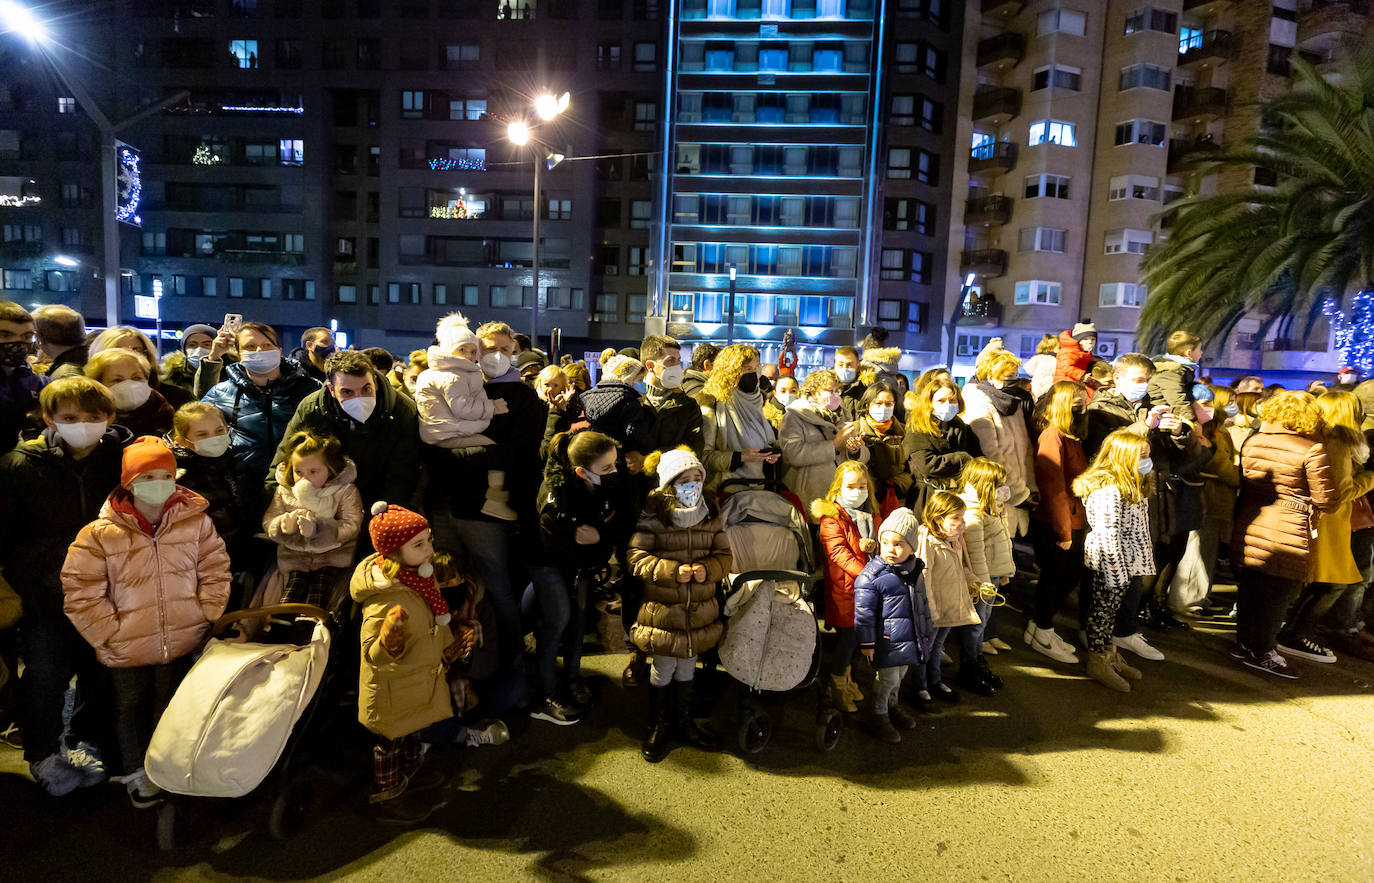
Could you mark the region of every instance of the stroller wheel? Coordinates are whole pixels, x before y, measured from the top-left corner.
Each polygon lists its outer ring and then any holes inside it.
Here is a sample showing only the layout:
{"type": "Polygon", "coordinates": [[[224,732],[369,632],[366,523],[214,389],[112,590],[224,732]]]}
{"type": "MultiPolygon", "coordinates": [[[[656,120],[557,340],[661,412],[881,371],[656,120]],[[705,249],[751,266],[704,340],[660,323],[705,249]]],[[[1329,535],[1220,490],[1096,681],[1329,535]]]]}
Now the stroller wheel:
{"type": "Polygon", "coordinates": [[[750,709],[743,718],[738,729],[737,736],[739,747],[745,754],[758,754],[765,748],[771,739],[773,731],[773,722],[771,717],[766,711],[750,709]]]}
{"type": "Polygon", "coordinates": [[[159,850],[166,852],[174,850],[176,846],[177,808],[175,800],[166,800],[158,809],[156,831],[157,843],[159,850]]]}
{"type": "Polygon", "coordinates": [[[819,712],[816,728],[816,745],[819,750],[826,752],[833,750],[837,744],[844,727],[843,716],[839,710],[833,707],[825,707],[819,712]]]}
{"type": "Polygon", "coordinates": [[[293,781],[287,784],[274,800],[269,821],[269,833],[274,839],[281,840],[288,839],[300,830],[306,817],[312,797],[312,788],[307,782],[293,781]]]}

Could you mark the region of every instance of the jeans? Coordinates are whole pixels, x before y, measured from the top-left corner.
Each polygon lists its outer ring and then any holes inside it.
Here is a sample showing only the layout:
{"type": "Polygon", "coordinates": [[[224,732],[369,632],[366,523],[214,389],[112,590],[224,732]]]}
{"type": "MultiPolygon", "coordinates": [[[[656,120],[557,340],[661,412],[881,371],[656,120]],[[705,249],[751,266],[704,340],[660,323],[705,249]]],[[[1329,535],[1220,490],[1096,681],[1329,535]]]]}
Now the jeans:
{"type": "Polygon", "coordinates": [[[980,637],[982,627],[981,623],[955,627],[951,629],[951,634],[955,639],[959,648],[960,664],[961,668],[966,665],[972,666],[982,654],[980,637]]]}
{"type": "Polygon", "coordinates": [[[1084,554],[1085,530],[1073,530],[1071,540],[1071,547],[1066,550],[1059,547],[1049,525],[1035,519],[1031,523],[1032,539],[1040,572],[1035,594],[1033,612],[1034,624],[1040,629],[1053,629],[1054,618],[1071,592],[1081,584],[1085,573],[1084,554]]]}
{"type": "Polygon", "coordinates": [[[1374,595],[1368,594],[1368,587],[1374,580],[1374,528],[1368,528],[1352,532],[1352,550],[1363,581],[1355,586],[1337,601],[1333,609],[1333,616],[1339,629],[1349,632],[1358,629],[1362,619],[1369,622],[1374,613],[1365,609],[1367,600],[1374,600],[1374,595]]]}
{"type": "MultiPolygon", "coordinates": [[[[572,618],[570,593],[566,575],[560,568],[543,565],[531,565],[528,569],[539,610],[539,625],[536,632],[536,688],[542,698],[553,698],[557,692],[558,684],[557,658],[572,618]]],[[[576,660],[580,666],[580,640],[576,660]]],[[[570,664],[565,656],[565,668],[570,664]]]]}
{"type": "Polygon", "coordinates": [[[166,709],[173,694],[191,666],[189,655],[164,664],[109,669],[114,689],[116,708],[116,730],[124,771],[128,773],[142,768],[152,734],[162,714],[166,709]]]}
{"type": "Polygon", "coordinates": [[[858,644],[856,630],[852,627],[836,627],[837,635],[833,653],[828,668],[828,673],[833,676],[841,676],[851,667],[853,656],[858,644]]]}
{"type": "Polygon", "coordinates": [[[695,656],[684,658],[654,655],[651,662],[650,683],[656,687],[666,687],[673,681],[684,682],[693,680],[697,660],[695,656]]]}
{"type": "Polygon", "coordinates": [[[113,741],[110,726],[113,716],[108,672],[96,659],[93,648],[84,640],[66,616],[30,607],[21,622],[22,636],[21,652],[25,668],[19,684],[22,705],[21,724],[24,735],[24,759],[32,764],[56,753],[64,754],[77,741],[113,741]],[[66,694],[73,676],[77,678],[75,710],[68,729],[63,719],[66,694]]]}
{"type": "Polygon", "coordinates": [[[896,704],[900,684],[908,669],[908,665],[876,668],[875,686],[872,697],[874,713],[879,715],[886,714],[889,710],[890,704],[896,704]]]}
{"type": "Polygon", "coordinates": [[[1237,638],[1239,643],[1253,654],[1263,655],[1275,649],[1277,636],[1291,603],[1301,590],[1303,584],[1298,580],[1272,576],[1256,569],[1245,568],[1238,581],[1237,620],[1237,638]]]}
{"type": "Polygon", "coordinates": [[[571,607],[562,640],[563,678],[565,684],[579,677],[585,640],[587,605],[592,577],[587,574],[567,574],[565,578],[572,587],[571,607]]]}
{"type": "Polygon", "coordinates": [[[479,722],[499,717],[507,712],[524,704],[527,698],[528,686],[523,675],[518,670],[504,669],[496,672],[489,678],[476,683],[474,687],[478,698],[478,704],[466,713],[458,713],[457,708],[453,717],[433,724],[425,729],[422,734],[423,741],[437,745],[461,743],[466,741],[468,727],[479,722]]]}
{"type": "Polygon", "coordinates": [[[932,645],[924,665],[918,664],[911,667],[915,673],[917,688],[928,692],[942,681],[942,662],[941,655],[947,639],[951,631],[950,627],[936,628],[932,645]]]}
{"type": "Polygon", "coordinates": [[[502,666],[509,666],[519,654],[524,634],[520,619],[518,596],[510,578],[509,541],[511,530],[509,525],[477,520],[455,519],[448,511],[437,511],[431,519],[436,547],[443,549],[461,545],[477,568],[485,584],[497,628],[496,640],[502,666]]]}

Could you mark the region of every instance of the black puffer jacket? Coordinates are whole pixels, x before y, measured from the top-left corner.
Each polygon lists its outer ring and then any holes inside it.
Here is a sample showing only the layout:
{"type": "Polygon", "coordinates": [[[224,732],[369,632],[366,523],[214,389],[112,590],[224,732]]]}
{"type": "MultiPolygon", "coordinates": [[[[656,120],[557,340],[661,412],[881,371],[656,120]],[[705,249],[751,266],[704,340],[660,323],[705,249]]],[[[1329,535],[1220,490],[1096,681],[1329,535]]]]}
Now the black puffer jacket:
{"type": "Polygon", "coordinates": [[[617,439],[627,450],[646,454],[653,450],[653,435],[654,413],[638,391],[622,381],[603,379],[597,386],[577,394],[567,408],[569,418],[574,424],[584,418],[591,429],[617,439]]]}
{"type": "Polygon", "coordinates": [[[550,450],[538,499],[540,544],[526,553],[537,563],[571,570],[599,567],[608,562],[614,550],[625,544],[633,530],[637,514],[629,474],[622,459],[614,476],[602,476],[602,486],[593,488],[577,474],[562,451],[550,450]],[[584,524],[598,530],[599,540],[592,544],[578,544],[575,538],[577,528],[584,524]]]}
{"type": "Polygon", "coordinates": [[[965,464],[971,459],[983,456],[983,452],[975,432],[961,419],[956,417],[949,422],[939,424],[944,431],[939,435],[908,430],[903,438],[903,448],[908,468],[913,478],[909,504],[914,512],[921,512],[930,493],[937,489],[963,490],[956,487],[958,476],[965,464]]]}
{"type": "Polygon", "coordinates": [[[168,437],[177,460],[177,484],[204,497],[208,504],[206,510],[232,559],[241,548],[241,544],[259,530],[262,518],[260,487],[241,472],[233,458],[228,453],[214,458],[202,456],[193,450],[174,445],[168,437]]]}
{"type": "Polygon", "coordinates": [[[654,410],[654,418],[651,436],[651,450],[666,451],[682,446],[689,447],[699,459],[704,451],[701,408],[697,401],[681,389],[660,390],[651,386],[645,399],[654,410]]]}

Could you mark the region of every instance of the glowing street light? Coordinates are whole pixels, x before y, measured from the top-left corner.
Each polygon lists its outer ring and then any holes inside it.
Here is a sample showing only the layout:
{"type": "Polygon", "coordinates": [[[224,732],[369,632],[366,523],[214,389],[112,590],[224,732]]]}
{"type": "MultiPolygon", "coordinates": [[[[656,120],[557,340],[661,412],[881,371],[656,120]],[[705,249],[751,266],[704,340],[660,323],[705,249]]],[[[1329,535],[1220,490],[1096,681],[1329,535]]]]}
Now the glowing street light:
{"type": "Polygon", "coordinates": [[[562,96],[556,97],[550,93],[546,93],[538,97],[535,102],[534,108],[537,115],[542,121],[550,121],[564,111],[570,103],[570,93],[564,92],[562,96]]]}
{"type": "Polygon", "coordinates": [[[507,130],[507,135],[510,141],[517,146],[524,146],[528,144],[531,136],[529,125],[522,121],[514,121],[509,124],[507,130]]]}
{"type": "Polygon", "coordinates": [[[79,261],[71,257],[64,255],[58,255],[53,258],[54,262],[62,266],[73,268],[79,266],[79,261]]]}
{"type": "Polygon", "coordinates": [[[11,0],[0,0],[0,33],[15,32],[32,42],[46,43],[50,36],[45,24],[33,14],[31,10],[11,0]]]}
{"type": "MultiPolygon", "coordinates": [[[[566,157],[555,152],[544,143],[537,141],[544,153],[542,160],[536,156],[534,167],[534,191],[533,246],[532,267],[534,299],[532,306],[530,338],[537,348],[540,287],[540,220],[543,210],[541,191],[541,165],[551,170],[566,157]]],[[[570,104],[570,93],[565,92],[555,98],[554,93],[543,93],[535,99],[533,106],[535,117],[544,122],[549,122],[565,111],[570,104]]],[[[507,129],[508,140],[517,147],[525,147],[532,139],[532,128],[524,118],[509,123],[507,129]]]]}

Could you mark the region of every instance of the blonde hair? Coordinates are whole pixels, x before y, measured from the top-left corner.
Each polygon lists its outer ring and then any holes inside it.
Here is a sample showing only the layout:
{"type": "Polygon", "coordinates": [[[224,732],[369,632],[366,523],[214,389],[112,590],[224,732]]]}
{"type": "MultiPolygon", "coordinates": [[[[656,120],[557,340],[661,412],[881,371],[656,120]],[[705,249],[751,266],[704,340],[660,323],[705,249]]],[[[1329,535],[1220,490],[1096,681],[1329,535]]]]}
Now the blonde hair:
{"type": "Polygon", "coordinates": [[[964,410],[964,403],[958,386],[950,379],[930,381],[913,401],[909,397],[905,403],[907,408],[907,421],[905,429],[909,433],[918,433],[936,436],[942,435],[933,414],[933,399],[938,390],[947,389],[953,390],[960,413],[964,410]]]}
{"type": "Polygon", "coordinates": [[[1364,417],[1363,408],[1354,392],[1345,390],[1329,390],[1316,400],[1316,406],[1326,426],[1327,437],[1343,443],[1350,447],[1357,448],[1367,444],[1361,428],[1364,417]]]}
{"type": "Polygon", "coordinates": [[[490,321],[483,324],[477,328],[475,334],[479,340],[488,339],[500,335],[504,335],[514,341],[514,333],[511,328],[507,323],[498,321],[490,321]]]}
{"type": "Polygon", "coordinates": [[[104,349],[90,358],[84,367],[83,372],[86,377],[103,382],[102,377],[106,371],[114,365],[125,360],[131,361],[138,365],[143,372],[145,380],[149,379],[151,375],[151,366],[142,354],[135,351],[118,348],[104,349]]]}
{"type": "Polygon", "coordinates": [[[115,346],[115,341],[128,336],[136,336],[139,341],[139,348],[135,350],[126,350],[141,354],[149,365],[156,365],[158,361],[156,347],[149,337],[138,329],[131,326],[113,326],[99,333],[88,348],[88,356],[93,357],[99,353],[122,348],[115,346]]]}
{"type": "MultiPolygon", "coordinates": [[[[872,515],[876,515],[874,495],[874,485],[870,474],[865,465],[856,461],[847,460],[837,466],[831,483],[823,499],[830,502],[838,503],[838,498],[845,480],[850,473],[862,475],[868,487],[868,495],[863,504],[858,508],[872,515]]],[[[816,504],[812,503],[813,515],[820,516],[815,512],[816,504]]]]}
{"type": "Polygon", "coordinates": [[[984,351],[978,356],[975,366],[976,377],[980,380],[1006,379],[1015,375],[1021,364],[1021,360],[1009,351],[1004,349],[989,349],[984,351]]]}
{"type": "Polygon", "coordinates": [[[1153,487],[1153,474],[1146,476],[1140,474],[1139,468],[1142,446],[1148,449],[1148,439],[1143,433],[1129,428],[1116,430],[1107,436],[1089,468],[1073,481],[1073,492],[1078,496],[1084,498],[1101,487],[1115,487],[1126,501],[1136,503],[1147,498],[1153,487]]]}
{"type": "Polygon", "coordinates": [[[1315,398],[1308,393],[1295,391],[1280,391],[1260,404],[1256,410],[1256,414],[1261,421],[1278,425],[1291,432],[1313,438],[1319,438],[1325,427],[1325,423],[1315,398]]]}
{"type": "Polygon", "coordinates": [[[1053,427],[1063,436],[1074,441],[1082,441],[1075,434],[1075,416],[1072,410],[1080,395],[1086,395],[1084,385],[1075,381],[1061,380],[1054,383],[1047,394],[1040,401],[1036,416],[1037,425],[1042,429],[1053,427]]]}
{"type": "Polygon", "coordinates": [[[213,414],[218,415],[222,423],[227,426],[227,420],[217,406],[205,401],[192,401],[184,404],[177,409],[173,418],[173,427],[174,437],[185,439],[190,429],[191,421],[213,414]]]}
{"type": "Polygon", "coordinates": [[[283,460],[286,464],[288,477],[293,484],[297,479],[295,474],[293,459],[298,458],[303,459],[310,456],[319,455],[329,471],[330,479],[336,478],[345,467],[345,456],[340,441],[332,435],[315,435],[307,431],[299,431],[285,441],[283,460]]]}
{"type": "Polygon", "coordinates": [[[933,535],[942,539],[946,538],[939,525],[940,521],[950,515],[967,511],[967,505],[961,497],[951,491],[939,490],[930,495],[921,516],[922,523],[933,535]]]}
{"type": "Polygon", "coordinates": [[[837,388],[841,386],[838,376],[835,371],[827,368],[810,372],[800,385],[800,393],[805,397],[819,390],[833,387],[837,388]]]}
{"type": "Polygon", "coordinates": [[[408,367],[418,367],[423,370],[428,368],[428,357],[427,350],[423,349],[418,349],[410,352],[407,361],[408,367]]]}
{"type": "Polygon", "coordinates": [[[599,357],[599,365],[603,367],[607,364],[610,359],[614,357],[617,353],[614,347],[606,347],[601,353],[599,357]]]}
{"type": "Polygon", "coordinates": [[[967,462],[960,473],[959,480],[961,486],[972,487],[978,500],[980,510],[990,515],[1000,515],[1005,507],[996,497],[997,488],[1007,480],[1007,470],[1001,464],[985,457],[978,457],[967,462]]]}
{"type": "Polygon", "coordinates": [[[726,402],[734,395],[740,377],[749,363],[760,358],[759,350],[744,344],[733,344],[720,350],[715,359],[712,370],[702,390],[718,402],[726,402]]]}
{"type": "Polygon", "coordinates": [[[1057,354],[1059,347],[1058,338],[1054,335],[1046,333],[1036,347],[1036,354],[1057,354]]]}
{"type": "Polygon", "coordinates": [[[1236,394],[1230,387],[1217,385],[1211,385],[1210,388],[1213,392],[1214,398],[1213,405],[1218,412],[1223,411],[1225,407],[1233,402],[1233,399],[1236,394]]]}
{"type": "Polygon", "coordinates": [[[1174,355],[1185,356],[1194,347],[1200,344],[1201,340],[1198,336],[1188,331],[1179,330],[1170,334],[1166,342],[1166,352],[1174,355]]]}

